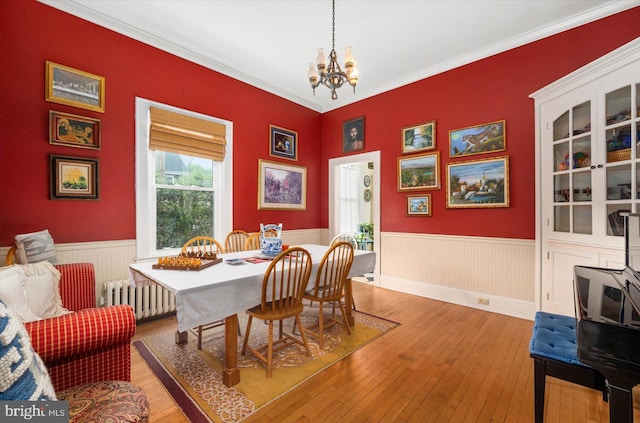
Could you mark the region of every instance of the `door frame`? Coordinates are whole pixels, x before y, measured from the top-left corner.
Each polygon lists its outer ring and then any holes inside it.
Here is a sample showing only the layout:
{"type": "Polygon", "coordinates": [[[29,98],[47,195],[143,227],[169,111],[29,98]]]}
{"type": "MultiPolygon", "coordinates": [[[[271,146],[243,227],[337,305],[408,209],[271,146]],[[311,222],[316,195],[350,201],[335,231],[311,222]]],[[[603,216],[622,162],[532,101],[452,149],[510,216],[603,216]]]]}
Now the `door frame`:
{"type": "Polygon", "coordinates": [[[374,177],[372,187],[372,219],[374,226],[374,251],[376,254],[376,261],[373,284],[380,287],[380,184],[380,151],[374,151],[365,153],[358,154],[329,159],[329,220],[329,239],[332,239],[337,233],[336,229],[339,215],[338,211],[339,203],[339,173],[338,168],[342,165],[352,163],[369,162],[373,162],[374,166],[373,173],[374,177]]]}

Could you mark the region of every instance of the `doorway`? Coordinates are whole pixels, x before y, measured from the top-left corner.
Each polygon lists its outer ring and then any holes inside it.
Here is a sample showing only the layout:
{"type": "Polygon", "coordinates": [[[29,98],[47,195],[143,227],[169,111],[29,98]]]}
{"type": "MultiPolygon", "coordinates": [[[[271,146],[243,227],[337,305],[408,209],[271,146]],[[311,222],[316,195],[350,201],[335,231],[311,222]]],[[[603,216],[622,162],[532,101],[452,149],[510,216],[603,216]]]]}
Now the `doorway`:
{"type": "Polygon", "coordinates": [[[362,244],[366,248],[369,243],[376,254],[376,265],[371,282],[375,285],[380,286],[379,274],[380,252],[380,183],[379,179],[380,169],[380,151],[376,151],[331,159],[329,161],[329,240],[341,232],[341,228],[346,226],[341,220],[350,219],[346,227],[353,227],[353,233],[358,232],[358,223],[373,223],[372,242],[362,244]],[[346,176],[357,171],[357,180],[356,189],[358,200],[350,206],[347,202],[341,201],[341,195],[352,180],[353,176],[346,176]],[[342,207],[358,207],[357,211],[350,213],[341,212],[342,207]],[[359,220],[353,217],[345,217],[351,215],[361,216],[359,220]],[[352,172],[344,172],[348,168],[352,172]],[[348,182],[345,178],[349,178],[348,182]]]}

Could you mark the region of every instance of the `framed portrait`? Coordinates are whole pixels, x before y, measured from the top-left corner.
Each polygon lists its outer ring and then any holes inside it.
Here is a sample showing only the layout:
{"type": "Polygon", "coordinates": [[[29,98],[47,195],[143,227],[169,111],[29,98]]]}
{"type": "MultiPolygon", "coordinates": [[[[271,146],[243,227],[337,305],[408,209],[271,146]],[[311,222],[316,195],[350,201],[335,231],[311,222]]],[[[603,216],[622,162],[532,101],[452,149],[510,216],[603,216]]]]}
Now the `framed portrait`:
{"type": "Polygon", "coordinates": [[[506,124],[505,120],[501,120],[480,125],[453,130],[449,131],[449,158],[503,151],[506,149],[506,124]]]}
{"type": "Polygon", "coordinates": [[[51,175],[50,179],[51,199],[99,199],[98,169],[99,165],[98,159],[73,157],[54,155],[50,155],[50,167],[51,175]]]}
{"type": "Polygon", "coordinates": [[[365,134],[365,118],[363,116],[344,122],[343,125],[343,152],[351,152],[364,150],[365,134]]]}
{"type": "Polygon", "coordinates": [[[100,149],[101,131],[100,120],[76,115],[53,111],[50,111],[49,115],[50,143],[53,144],[92,149],[100,149]]]}
{"type": "Polygon", "coordinates": [[[448,163],[446,175],[447,181],[447,208],[478,208],[509,207],[509,176],[508,156],[488,159],[455,163],[448,163]]]}
{"type": "Polygon", "coordinates": [[[407,216],[431,216],[431,194],[426,194],[422,195],[407,195],[407,216]]]}
{"type": "Polygon", "coordinates": [[[402,153],[404,154],[417,152],[431,150],[436,148],[436,139],[435,120],[421,124],[404,128],[402,130],[402,153]]]}
{"type": "Polygon", "coordinates": [[[289,165],[259,159],[258,188],[258,209],[306,210],[306,187],[307,171],[306,167],[289,165]]]}
{"type": "Polygon", "coordinates": [[[45,100],[52,102],[104,113],[105,107],[105,78],[101,76],[93,74],[48,61],[46,61],[45,79],[46,87],[45,96],[45,100]]]}
{"type": "Polygon", "coordinates": [[[269,129],[270,137],[270,156],[275,157],[279,157],[292,160],[297,160],[298,156],[298,136],[297,132],[275,126],[276,125],[270,125],[269,129]]]}
{"type": "Polygon", "coordinates": [[[439,152],[402,158],[398,158],[398,191],[440,189],[439,162],[439,152]]]}

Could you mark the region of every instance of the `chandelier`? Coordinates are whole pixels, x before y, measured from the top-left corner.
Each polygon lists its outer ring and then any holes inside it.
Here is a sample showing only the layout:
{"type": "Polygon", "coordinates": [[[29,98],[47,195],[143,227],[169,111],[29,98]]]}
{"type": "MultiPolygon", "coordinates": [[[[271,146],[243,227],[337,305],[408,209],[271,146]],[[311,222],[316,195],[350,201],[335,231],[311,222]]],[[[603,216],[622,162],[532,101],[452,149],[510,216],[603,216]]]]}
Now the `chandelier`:
{"type": "Polygon", "coordinates": [[[351,52],[351,47],[345,47],[345,53],[344,72],[337,61],[337,55],[335,49],[335,0],[332,0],[332,48],[329,57],[329,63],[328,65],[322,48],[319,48],[316,63],[309,64],[308,78],[315,96],[315,88],[320,85],[324,85],[331,90],[331,97],[334,101],[338,98],[336,90],[341,87],[344,83],[348,83],[352,86],[355,94],[355,88],[358,82],[358,71],[351,52]]]}

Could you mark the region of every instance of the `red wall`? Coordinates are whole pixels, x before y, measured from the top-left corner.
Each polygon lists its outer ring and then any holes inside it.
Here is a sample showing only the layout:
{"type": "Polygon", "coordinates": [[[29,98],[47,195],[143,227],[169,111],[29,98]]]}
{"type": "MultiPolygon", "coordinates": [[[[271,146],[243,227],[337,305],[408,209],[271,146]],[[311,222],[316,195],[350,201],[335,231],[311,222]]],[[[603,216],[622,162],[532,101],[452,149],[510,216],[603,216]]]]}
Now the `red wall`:
{"type": "MultiPolygon", "coordinates": [[[[341,155],[341,123],[363,114],[366,118],[365,151],[381,150],[381,166],[376,175],[381,184],[381,231],[462,235],[531,239],[535,239],[535,144],[534,101],[527,96],[570,72],[640,36],[640,6],[628,11],[598,21],[382,94],[322,115],[322,139],[323,147],[321,182],[321,197],[327,195],[328,159],[341,155]],[[431,121],[436,120],[436,146],[441,158],[441,189],[431,191],[433,203],[432,217],[406,217],[406,192],[397,192],[397,158],[401,156],[401,128],[431,121]],[[446,209],[446,163],[493,157],[509,155],[510,208],[446,209]],[[506,119],[506,151],[449,160],[449,130],[506,119]]],[[[323,207],[321,225],[328,227],[328,210],[323,207]]],[[[360,85],[366,85],[366,77],[361,76],[360,85]]]]}
{"type": "Polygon", "coordinates": [[[0,224],[0,245],[10,245],[15,234],[48,228],[57,242],[71,242],[135,239],[135,203],[134,100],[137,96],[233,121],[234,125],[234,227],[253,231],[258,229],[260,222],[283,223],[286,230],[320,227],[319,175],[319,142],[320,114],[276,96],[31,0],[0,0],[0,224]],[[307,211],[257,211],[258,158],[268,158],[269,123],[299,131],[299,158],[296,164],[308,167],[307,211]],[[45,64],[47,60],[106,77],[106,113],[99,113],[44,101],[45,64]],[[99,158],[100,200],[49,200],[49,156],[53,154],[99,158]],[[97,151],[48,144],[48,119],[49,109],[100,119],[102,126],[102,148],[97,151]]]}
{"type": "Polygon", "coordinates": [[[358,116],[366,116],[366,151],[381,150],[382,163],[376,177],[382,182],[381,230],[389,231],[534,239],[535,222],[534,175],[534,107],[527,95],[640,35],[640,7],[552,37],[459,68],[321,115],[311,110],[31,0],[0,0],[0,245],[10,245],[15,234],[49,228],[57,242],[72,242],[135,239],[134,98],[138,96],[234,121],[234,227],[255,230],[260,222],[283,222],[286,229],[328,227],[327,193],[328,159],[341,155],[342,122],[358,116]],[[474,157],[510,156],[510,207],[495,209],[445,209],[446,184],[444,177],[448,154],[448,130],[505,119],[507,151],[474,157]],[[270,123],[299,132],[299,164],[308,167],[307,211],[257,211],[257,159],[268,157],[268,128],[270,123]],[[435,119],[436,123],[436,145],[441,154],[441,189],[432,191],[433,217],[405,217],[406,193],[397,192],[397,158],[401,156],[401,128],[435,119]],[[45,61],[49,60],[106,77],[106,112],[97,113],[44,101],[45,61]],[[49,200],[48,154],[95,157],[100,160],[100,200],[49,200]],[[102,123],[102,148],[98,152],[48,144],[48,113],[51,109],[100,119],[102,123]]]}

